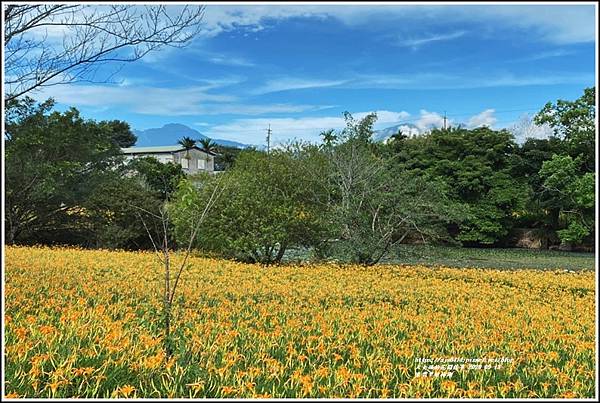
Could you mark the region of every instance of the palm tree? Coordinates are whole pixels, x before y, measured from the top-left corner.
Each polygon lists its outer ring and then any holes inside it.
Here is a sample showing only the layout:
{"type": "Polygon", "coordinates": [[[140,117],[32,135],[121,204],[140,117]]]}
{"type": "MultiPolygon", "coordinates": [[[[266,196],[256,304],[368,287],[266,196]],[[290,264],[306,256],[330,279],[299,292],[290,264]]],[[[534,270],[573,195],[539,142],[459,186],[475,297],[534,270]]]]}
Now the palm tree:
{"type": "Polygon", "coordinates": [[[195,147],[196,147],[196,140],[193,139],[189,137],[185,136],[178,141],[178,145],[179,144],[186,149],[186,153],[185,158],[189,160],[190,158],[189,154],[189,150],[195,147]]]}
{"type": "Polygon", "coordinates": [[[218,147],[216,143],[214,142],[209,138],[204,138],[199,140],[200,145],[202,149],[208,153],[214,153],[217,151],[218,147]]]}
{"type": "Polygon", "coordinates": [[[337,139],[337,135],[336,135],[334,130],[330,128],[330,130],[322,132],[321,135],[323,139],[325,145],[332,145],[337,139]]]}

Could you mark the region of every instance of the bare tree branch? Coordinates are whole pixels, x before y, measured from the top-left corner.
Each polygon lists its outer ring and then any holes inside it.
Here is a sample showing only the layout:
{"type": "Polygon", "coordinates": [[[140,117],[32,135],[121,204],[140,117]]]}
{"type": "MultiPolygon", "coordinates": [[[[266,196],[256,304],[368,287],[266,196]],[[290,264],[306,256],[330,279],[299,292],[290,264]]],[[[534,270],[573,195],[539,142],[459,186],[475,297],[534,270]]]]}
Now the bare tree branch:
{"type": "Polygon", "coordinates": [[[124,63],[138,60],[151,52],[164,47],[185,47],[200,31],[200,24],[204,15],[204,5],[185,6],[95,5],[9,5],[4,8],[4,35],[6,101],[47,86],[89,80],[89,75],[101,65],[107,63],[124,63]],[[62,44],[56,38],[62,36],[62,44]],[[54,32],[54,38],[48,32],[54,32]]]}
{"type": "Polygon", "coordinates": [[[175,293],[176,288],[178,284],[180,277],[184,269],[192,249],[193,242],[196,238],[196,236],[209,211],[210,211],[218,199],[225,189],[225,186],[222,186],[222,176],[213,190],[213,191],[201,214],[198,218],[197,222],[192,222],[192,226],[193,230],[189,240],[185,255],[177,274],[176,279],[173,286],[173,290],[170,299],[170,303],[172,303],[175,293]]]}

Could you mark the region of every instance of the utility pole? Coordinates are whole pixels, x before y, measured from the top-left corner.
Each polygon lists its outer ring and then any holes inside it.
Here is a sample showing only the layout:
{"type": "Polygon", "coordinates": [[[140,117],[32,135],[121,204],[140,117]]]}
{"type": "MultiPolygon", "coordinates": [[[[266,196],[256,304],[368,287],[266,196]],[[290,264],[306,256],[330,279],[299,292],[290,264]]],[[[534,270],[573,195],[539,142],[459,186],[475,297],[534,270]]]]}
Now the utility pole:
{"type": "Polygon", "coordinates": [[[445,131],[447,127],[446,121],[447,123],[446,111],[444,111],[443,123],[443,127],[445,131]]]}
{"type": "Polygon", "coordinates": [[[271,132],[271,128],[269,123],[269,126],[267,130],[267,138],[266,136],[267,142],[267,154],[271,153],[270,152],[270,146],[271,132]]]}

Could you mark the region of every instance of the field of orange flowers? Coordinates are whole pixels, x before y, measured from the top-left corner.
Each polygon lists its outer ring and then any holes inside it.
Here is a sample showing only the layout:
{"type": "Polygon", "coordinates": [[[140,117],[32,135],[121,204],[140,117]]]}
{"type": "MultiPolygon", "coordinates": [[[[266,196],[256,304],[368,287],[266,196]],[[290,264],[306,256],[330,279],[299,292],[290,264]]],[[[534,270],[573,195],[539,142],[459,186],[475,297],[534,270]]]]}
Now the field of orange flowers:
{"type": "Polygon", "coordinates": [[[339,267],[334,265],[267,267],[193,257],[175,300],[175,354],[168,360],[162,350],[161,301],[162,272],[153,254],[66,249],[7,247],[5,257],[5,388],[7,397],[452,397],[594,397],[595,382],[595,284],[593,271],[570,273],[559,271],[459,269],[416,266],[339,267]]]}

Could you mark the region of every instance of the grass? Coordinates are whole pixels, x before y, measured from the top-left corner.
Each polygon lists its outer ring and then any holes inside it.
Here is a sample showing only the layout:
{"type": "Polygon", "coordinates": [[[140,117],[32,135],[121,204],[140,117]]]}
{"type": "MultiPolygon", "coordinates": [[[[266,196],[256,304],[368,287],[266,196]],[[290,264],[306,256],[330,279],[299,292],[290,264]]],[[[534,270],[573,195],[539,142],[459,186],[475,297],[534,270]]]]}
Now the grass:
{"type": "Polygon", "coordinates": [[[591,253],[567,252],[543,250],[520,249],[514,248],[510,249],[488,248],[466,248],[420,245],[400,245],[393,256],[386,262],[400,264],[420,264],[430,266],[466,267],[505,269],[519,269],[528,268],[550,270],[560,269],[567,270],[594,270],[595,264],[595,255],[591,253]]]}
{"type": "MultiPolygon", "coordinates": [[[[506,269],[575,270],[595,270],[595,253],[566,252],[558,251],[509,248],[469,248],[442,246],[420,245],[398,245],[387,258],[383,259],[380,263],[406,265],[422,265],[430,267],[458,267],[506,269]]],[[[309,259],[311,253],[307,250],[295,250],[287,252],[284,261],[290,263],[309,259]]],[[[343,257],[338,259],[343,262],[343,257]]]]}

